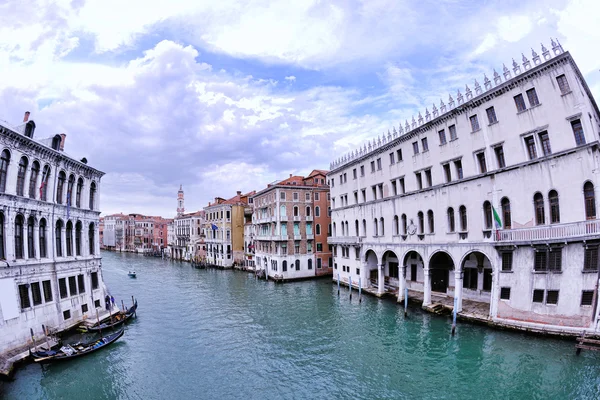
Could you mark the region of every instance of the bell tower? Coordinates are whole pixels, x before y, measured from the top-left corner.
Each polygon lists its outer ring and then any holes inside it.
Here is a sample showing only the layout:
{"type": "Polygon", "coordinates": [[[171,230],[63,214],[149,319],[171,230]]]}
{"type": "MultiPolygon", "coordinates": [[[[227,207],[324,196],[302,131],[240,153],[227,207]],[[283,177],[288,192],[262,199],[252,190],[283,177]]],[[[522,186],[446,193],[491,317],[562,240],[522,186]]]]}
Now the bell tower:
{"type": "Polygon", "coordinates": [[[181,216],[184,212],[185,211],[184,206],[184,193],[182,187],[182,185],[180,185],[180,188],[178,192],[177,201],[177,216],[181,216]]]}

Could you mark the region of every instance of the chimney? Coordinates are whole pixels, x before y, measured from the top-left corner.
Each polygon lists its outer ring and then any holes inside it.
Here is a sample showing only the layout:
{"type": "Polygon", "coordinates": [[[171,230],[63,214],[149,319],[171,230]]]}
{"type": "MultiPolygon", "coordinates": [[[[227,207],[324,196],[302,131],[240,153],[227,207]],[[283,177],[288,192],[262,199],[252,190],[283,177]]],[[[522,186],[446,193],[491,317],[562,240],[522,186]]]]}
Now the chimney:
{"type": "Polygon", "coordinates": [[[239,196],[243,193],[241,191],[237,191],[237,195],[239,196]]]}
{"type": "Polygon", "coordinates": [[[66,134],[63,133],[59,135],[61,137],[60,148],[59,146],[60,151],[62,151],[64,150],[64,146],[66,138],[66,134]]]}
{"type": "Polygon", "coordinates": [[[291,172],[289,175],[290,179],[292,176],[291,172]]]}
{"type": "Polygon", "coordinates": [[[27,122],[29,120],[30,112],[28,111],[27,110],[24,114],[23,122],[27,122]]]}

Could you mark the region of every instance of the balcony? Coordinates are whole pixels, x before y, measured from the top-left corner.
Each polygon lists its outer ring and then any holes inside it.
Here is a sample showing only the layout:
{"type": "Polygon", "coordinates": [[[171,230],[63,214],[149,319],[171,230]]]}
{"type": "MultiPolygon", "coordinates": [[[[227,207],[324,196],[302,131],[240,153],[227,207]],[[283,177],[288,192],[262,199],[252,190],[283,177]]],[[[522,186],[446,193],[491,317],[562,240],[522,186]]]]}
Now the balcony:
{"type": "Polygon", "coordinates": [[[301,221],[301,217],[299,216],[294,216],[293,219],[293,221],[297,222],[301,221]]]}
{"type": "Polygon", "coordinates": [[[349,236],[339,237],[335,236],[337,237],[328,237],[327,242],[328,240],[328,244],[360,244],[362,241],[362,237],[356,236],[349,236]]]}
{"type": "Polygon", "coordinates": [[[595,236],[600,235],[600,220],[591,220],[572,223],[547,225],[525,228],[501,230],[497,231],[494,240],[501,243],[508,242],[530,242],[554,240],[585,238],[589,236],[595,236]]]}
{"type": "Polygon", "coordinates": [[[311,214],[310,216],[306,216],[306,221],[309,222],[313,221],[313,217],[311,214]]]}
{"type": "Polygon", "coordinates": [[[288,219],[287,215],[282,215],[279,217],[279,221],[283,222],[287,222],[288,220],[288,219]]]}
{"type": "Polygon", "coordinates": [[[308,234],[307,232],[306,237],[306,239],[309,240],[314,240],[314,234],[310,233],[312,234],[308,234]]]}
{"type": "Polygon", "coordinates": [[[302,240],[302,236],[299,234],[294,234],[294,240],[297,241],[302,240]]]}

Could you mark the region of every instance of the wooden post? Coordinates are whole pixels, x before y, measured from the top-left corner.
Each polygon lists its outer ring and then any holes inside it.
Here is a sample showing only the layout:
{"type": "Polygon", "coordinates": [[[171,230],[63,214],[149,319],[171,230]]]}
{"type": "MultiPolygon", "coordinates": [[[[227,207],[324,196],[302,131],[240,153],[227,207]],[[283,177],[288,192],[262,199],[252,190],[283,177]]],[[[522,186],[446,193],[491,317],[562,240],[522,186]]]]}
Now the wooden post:
{"type": "Polygon", "coordinates": [[[47,350],[50,350],[50,346],[48,340],[48,334],[46,328],[44,324],[42,324],[42,328],[44,333],[47,346],[47,350]]]}
{"type": "Polygon", "coordinates": [[[100,323],[98,311],[96,308],[97,320],[98,326],[100,334],[101,335],[102,335],[100,323]]]}
{"type": "Polygon", "coordinates": [[[407,313],[408,299],[408,289],[405,285],[405,289],[404,306],[404,316],[407,317],[407,313]]]}
{"type": "Polygon", "coordinates": [[[361,303],[361,278],[359,275],[358,284],[358,291],[359,299],[359,303],[361,303]]]}
{"type": "Polygon", "coordinates": [[[456,325],[457,307],[458,300],[455,296],[454,298],[453,317],[453,321],[451,331],[451,335],[453,336],[455,335],[456,325]]]}
{"type": "MultiPolygon", "coordinates": [[[[132,306],[135,306],[135,302],[133,294],[132,297],[132,306]]],[[[134,312],[134,316],[137,317],[137,314],[135,309],[134,312]]]]}
{"type": "Polygon", "coordinates": [[[338,293],[338,297],[340,293],[340,276],[338,272],[337,281],[338,293]]]}
{"type": "Polygon", "coordinates": [[[352,279],[350,275],[349,278],[349,291],[350,293],[349,298],[351,302],[352,296],[352,279]]]}
{"type": "Polygon", "coordinates": [[[124,302],[122,299],[122,309],[124,313],[126,310],[125,305],[124,307],[124,302]]]}
{"type": "Polygon", "coordinates": [[[37,351],[37,347],[34,335],[33,330],[34,329],[30,328],[30,332],[34,347],[34,351],[37,351]]]}

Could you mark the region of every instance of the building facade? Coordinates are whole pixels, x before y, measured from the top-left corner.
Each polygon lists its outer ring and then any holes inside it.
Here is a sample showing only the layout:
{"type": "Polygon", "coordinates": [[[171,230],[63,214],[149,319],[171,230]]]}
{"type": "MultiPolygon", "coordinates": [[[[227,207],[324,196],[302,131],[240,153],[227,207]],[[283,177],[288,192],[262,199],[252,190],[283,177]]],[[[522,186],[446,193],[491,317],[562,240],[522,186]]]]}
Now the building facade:
{"type": "Polygon", "coordinates": [[[329,175],[332,200],[332,236],[329,241],[334,247],[334,277],[382,295],[387,292],[397,294],[400,302],[406,292],[423,299],[423,306],[431,306],[445,297],[455,298],[457,311],[463,311],[463,303],[483,305],[485,319],[512,326],[573,333],[598,327],[598,247],[600,243],[600,222],[597,218],[596,188],[599,184],[598,146],[600,117],[597,105],[571,55],[554,42],[551,51],[543,47],[540,56],[534,50],[531,61],[524,56],[521,66],[514,61],[512,70],[504,67],[502,76],[494,71],[493,81],[484,76],[483,88],[479,83],[436,107],[396,130],[333,163],[329,175]]]}
{"type": "Polygon", "coordinates": [[[332,274],[332,260],[327,239],[330,224],[329,189],[326,183],[326,171],[314,170],[308,177],[291,176],[287,179],[270,185],[253,196],[253,220],[256,234],[254,244],[257,269],[266,270],[266,276],[278,280],[286,280],[303,279],[332,274]]]}
{"type": "Polygon", "coordinates": [[[104,298],[107,292],[102,277],[99,237],[99,199],[100,181],[103,173],[88,165],[86,159],[78,161],[66,155],[64,151],[65,134],[39,140],[34,138],[35,124],[26,112],[22,126],[13,127],[6,123],[0,123],[0,205],[0,352],[26,344],[30,337],[30,329],[38,336],[42,334],[42,324],[52,329],[61,330],[81,322],[84,318],[94,316],[96,309],[104,307],[104,298]]]}

